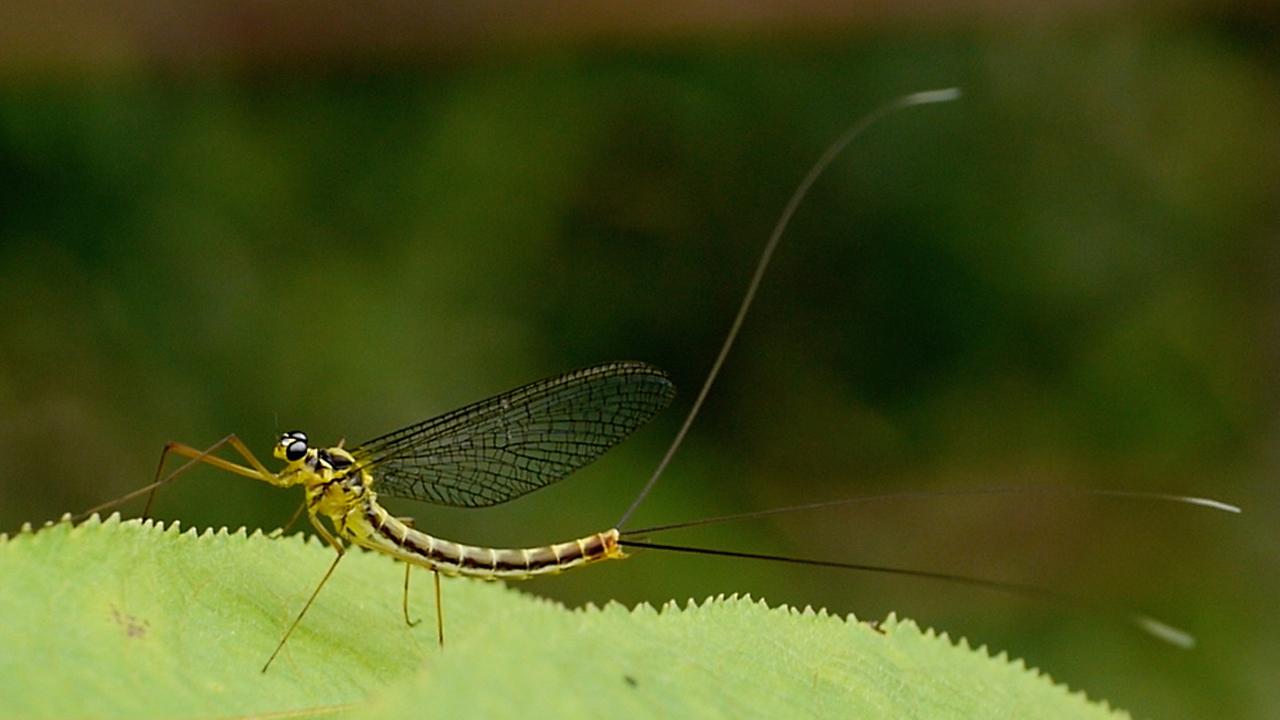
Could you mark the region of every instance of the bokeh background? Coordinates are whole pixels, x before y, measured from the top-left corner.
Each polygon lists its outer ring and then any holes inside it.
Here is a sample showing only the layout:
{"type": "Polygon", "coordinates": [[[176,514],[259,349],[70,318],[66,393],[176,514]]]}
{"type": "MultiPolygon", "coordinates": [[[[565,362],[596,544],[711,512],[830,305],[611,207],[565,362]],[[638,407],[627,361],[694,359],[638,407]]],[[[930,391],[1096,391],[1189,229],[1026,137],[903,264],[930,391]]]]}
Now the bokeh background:
{"type": "MultiPolygon", "coordinates": [[[[543,376],[609,359],[643,359],[668,369],[684,393],[667,415],[581,475],[510,506],[476,512],[397,504],[432,532],[472,543],[535,544],[597,530],[614,522],[655,464],[708,368],[769,229],[796,182],[827,143],[864,112],[897,94],[958,84],[966,99],[898,114],[869,132],[818,184],[793,223],[739,343],[686,446],[636,520],[642,525],[885,491],[1052,484],[1212,495],[1245,506],[1243,516],[1125,501],[1036,496],[912,499],[689,531],[663,539],[753,551],[907,566],[1030,583],[1142,608],[1197,632],[1202,645],[1188,653],[1152,641],[1115,617],[927,581],[657,554],[521,586],[569,603],[654,602],[735,592],[877,619],[891,610],[1018,657],[1089,693],[1150,717],[1274,717],[1280,710],[1280,502],[1276,380],[1280,209],[1280,49],[1275,8],[1167,3],[1154,10],[1102,10],[1084,2],[1035,11],[992,3],[978,8],[656,5],[627,14],[578,4],[426,8],[392,2],[367,10],[246,3],[184,7],[138,2],[115,7],[62,5],[0,10],[0,528],[84,509],[147,482],[166,439],[204,445],[234,430],[265,455],[279,430],[303,428],[318,440],[363,439],[543,376]]],[[[278,527],[297,505],[296,495],[204,470],[165,491],[155,513],[191,525],[278,527]]]]}

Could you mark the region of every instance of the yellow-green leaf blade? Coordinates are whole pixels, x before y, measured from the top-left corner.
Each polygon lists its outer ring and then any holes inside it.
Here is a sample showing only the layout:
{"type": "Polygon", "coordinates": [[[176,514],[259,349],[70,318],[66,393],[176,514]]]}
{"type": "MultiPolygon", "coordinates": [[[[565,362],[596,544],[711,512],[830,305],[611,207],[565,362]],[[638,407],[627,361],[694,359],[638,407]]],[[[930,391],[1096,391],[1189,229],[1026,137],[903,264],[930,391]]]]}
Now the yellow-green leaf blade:
{"type": "Polygon", "coordinates": [[[453,579],[444,587],[449,644],[442,652],[436,645],[428,574],[420,572],[412,613],[429,621],[406,629],[399,609],[403,567],[382,556],[350,551],[269,673],[259,668],[332,560],[332,550],[317,543],[222,532],[199,534],[112,519],[75,526],[60,524],[0,541],[0,649],[0,715],[24,717],[236,717],[276,714],[291,716],[597,718],[770,716],[896,718],[1004,717],[1103,718],[1117,715],[1016,664],[891,619],[879,631],[856,621],[729,597],[686,608],[574,610],[490,583],[453,579]]]}

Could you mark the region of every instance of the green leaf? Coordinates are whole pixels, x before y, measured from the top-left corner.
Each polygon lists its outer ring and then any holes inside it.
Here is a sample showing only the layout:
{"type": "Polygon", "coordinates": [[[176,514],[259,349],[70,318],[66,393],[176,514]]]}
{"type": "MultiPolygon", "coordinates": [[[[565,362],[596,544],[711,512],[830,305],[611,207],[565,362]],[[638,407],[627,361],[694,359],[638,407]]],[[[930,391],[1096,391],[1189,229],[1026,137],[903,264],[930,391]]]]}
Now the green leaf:
{"type": "Polygon", "coordinates": [[[198,534],[114,517],[74,527],[65,522],[0,540],[0,649],[0,714],[21,717],[235,717],[275,713],[293,716],[570,718],[665,717],[1115,717],[1120,714],[1066,690],[1035,671],[891,618],[877,630],[861,622],[734,597],[710,600],[700,606],[626,609],[618,605],[574,611],[493,583],[448,579],[444,586],[448,646],[437,648],[429,575],[419,570],[412,612],[428,621],[406,629],[399,606],[404,567],[379,555],[349,552],[269,672],[259,670],[333,558],[332,551],[316,542],[223,532],[198,534]]]}

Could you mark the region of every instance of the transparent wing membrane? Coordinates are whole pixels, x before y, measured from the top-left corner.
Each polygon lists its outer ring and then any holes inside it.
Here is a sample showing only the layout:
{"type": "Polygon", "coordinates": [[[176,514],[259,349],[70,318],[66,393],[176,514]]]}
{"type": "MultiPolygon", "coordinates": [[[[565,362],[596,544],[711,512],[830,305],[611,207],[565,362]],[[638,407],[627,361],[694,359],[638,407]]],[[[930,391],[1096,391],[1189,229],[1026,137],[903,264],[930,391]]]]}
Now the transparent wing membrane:
{"type": "Polygon", "coordinates": [[[505,502],[552,484],[593,461],[669,405],[676,390],[663,370],[640,362],[618,362],[594,366],[538,381],[371,440],[353,449],[353,454],[374,473],[380,494],[460,507],[485,507],[505,502]]]}

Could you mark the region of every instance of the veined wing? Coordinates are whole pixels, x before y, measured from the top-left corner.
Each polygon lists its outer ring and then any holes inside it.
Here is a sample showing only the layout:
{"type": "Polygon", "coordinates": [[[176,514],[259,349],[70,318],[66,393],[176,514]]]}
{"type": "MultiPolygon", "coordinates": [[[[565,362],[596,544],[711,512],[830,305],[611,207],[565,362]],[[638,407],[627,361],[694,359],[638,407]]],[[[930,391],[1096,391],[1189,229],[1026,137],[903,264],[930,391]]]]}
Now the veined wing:
{"type": "Polygon", "coordinates": [[[589,463],[651,419],[671,402],[676,390],[663,370],[641,362],[614,362],[578,370],[529,384],[362,443],[352,451],[359,463],[370,467],[376,479],[375,489],[385,495],[461,507],[482,507],[503,503],[556,482],[589,463]]]}

